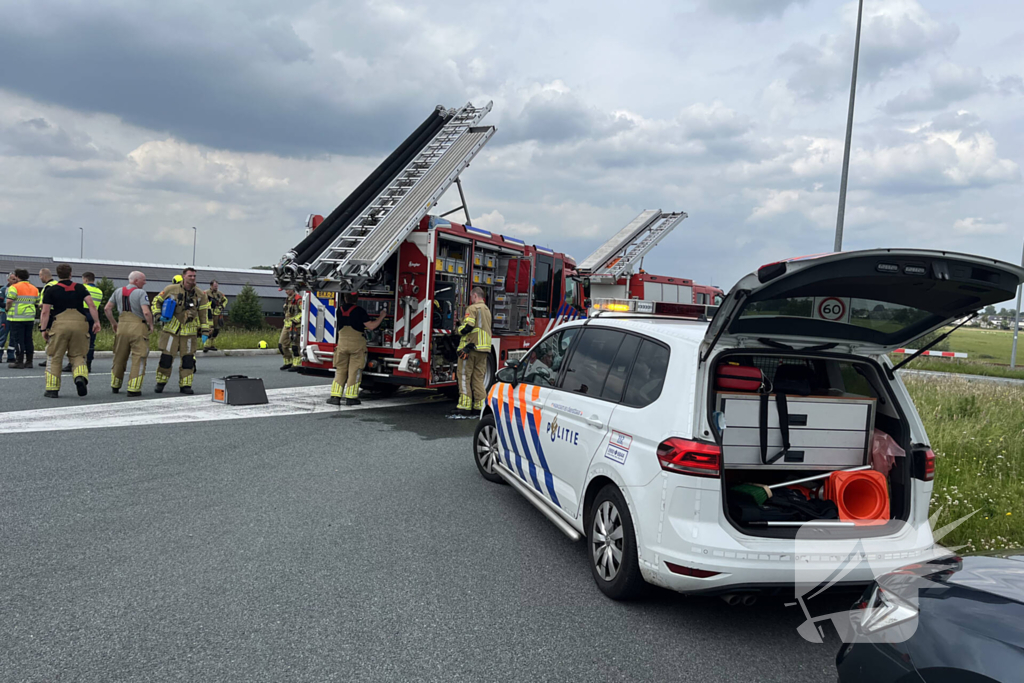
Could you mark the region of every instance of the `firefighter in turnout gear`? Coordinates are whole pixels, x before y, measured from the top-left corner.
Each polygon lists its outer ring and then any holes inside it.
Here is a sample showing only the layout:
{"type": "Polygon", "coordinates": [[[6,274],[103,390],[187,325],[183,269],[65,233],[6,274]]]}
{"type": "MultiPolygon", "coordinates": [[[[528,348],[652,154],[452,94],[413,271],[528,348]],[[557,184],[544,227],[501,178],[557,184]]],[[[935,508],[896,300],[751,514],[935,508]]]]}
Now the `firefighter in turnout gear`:
{"type": "Polygon", "coordinates": [[[59,281],[45,289],[40,322],[43,335],[47,342],[47,359],[45,397],[57,398],[61,383],[61,367],[65,353],[69,356],[78,396],[87,396],[88,372],[86,361],[89,345],[89,334],[98,332],[100,327],[98,311],[86,287],[70,280],[72,270],[70,264],[59,264],[56,269],[59,281]],[[91,326],[86,320],[87,313],[92,316],[91,326]]]}
{"type": "Polygon", "coordinates": [[[179,391],[184,394],[193,394],[192,384],[195,366],[195,354],[198,347],[197,335],[202,334],[202,344],[207,341],[210,330],[209,320],[210,304],[206,293],[196,286],[196,270],[189,267],[183,270],[182,282],[169,285],[153,299],[151,311],[163,326],[158,343],[161,354],[156,372],[156,393],[162,393],[169,379],[175,356],[180,356],[179,379],[179,391]]]}
{"type": "MultiPolygon", "coordinates": [[[[38,276],[42,284],[41,285],[38,290],[38,294],[37,311],[41,312],[43,304],[43,296],[47,288],[51,287],[57,283],[57,280],[53,279],[50,269],[44,267],[38,272],[38,276]]],[[[38,364],[40,368],[47,366],[47,361],[43,361],[38,364]]]]}
{"type": "Polygon", "coordinates": [[[485,302],[486,293],[479,287],[473,287],[470,296],[470,304],[467,308],[463,319],[457,330],[460,336],[458,351],[457,377],[460,394],[455,414],[468,416],[476,414],[482,409],[486,396],[486,388],[484,382],[491,349],[491,314],[485,302]]]}
{"type": "Polygon", "coordinates": [[[335,351],[333,360],[336,371],[331,388],[331,396],[326,403],[339,406],[344,395],[346,405],[360,405],[359,394],[362,372],[367,360],[367,344],[364,331],[377,329],[386,315],[385,309],[380,311],[378,317],[371,321],[366,310],[358,305],[358,295],[354,293],[344,294],[344,304],[337,309],[336,327],[337,331],[335,351]]]}
{"type": "Polygon", "coordinates": [[[292,289],[287,289],[284,307],[284,320],[278,346],[283,356],[283,364],[279,370],[298,371],[301,366],[301,356],[299,350],[299,337],[302,327],[302,298],[292,289]]]}
{"type": "MultiPolygon", "coordinates": [[[[93,302],[98,311],[102,303],[103,291],[94,284],[96,275],[88,270],[81,275],[82,283],[88,291],[93,302]]],[[[95,344],[96,334],[90,331],[89,344],[89,348],[86,360],[88,370],[91,374],[92,368],[92,363],[95,353],[95,344]]],[[[91,329],[93,321],[87,312],[86,319],[91,329]]],[[[64,367],[64,371],[73,371],[70,362],[64,367]]],[[[87,303],[83,303],[83,309],[89,310],[87,303]]]]}
{"type": "Polygon", "coordinates": [[[104,312],[115,334],[113,366],[111,376],[112,393],[119,393],[129,359],[131,359],[131,369],[127,386],[127,396],[132,397],[140,397],[149,349],[149,336],[154,329],[154,321],[148,296],[144,289],[146,282],[145,274],[139,271],[134,271],[129,274],[129,285],[115,290],[105,306],[104,312]],[[112,311],[116,304],[119,318],[115,321],[112,311]]]}
{"type": "Polygon", "coordinates": [[[223,293],[219,291],[219,282],[211,279],[210,288],[206,293],[211,305],[210,318],[211,331],[209,340],[203,349],[204,353],[210,351],[216,351],[215,340],[224,325],[223,316],[224,309],[227,304],[227,298],[223,293]]]}

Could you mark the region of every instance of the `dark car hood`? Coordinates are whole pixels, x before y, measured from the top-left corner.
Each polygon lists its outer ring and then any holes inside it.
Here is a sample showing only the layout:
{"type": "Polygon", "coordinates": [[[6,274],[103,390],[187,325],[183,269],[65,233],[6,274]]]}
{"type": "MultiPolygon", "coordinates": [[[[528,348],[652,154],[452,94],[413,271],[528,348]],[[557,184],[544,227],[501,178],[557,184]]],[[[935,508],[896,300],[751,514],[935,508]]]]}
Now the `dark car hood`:
{"type": "Polygon", "coordinates": [[[963,557],[962,569],[952,573],[945,579],[946,583],[987,593],[1008,600],[1024,604],[1024,550],[1011,550],[963,557]]]}

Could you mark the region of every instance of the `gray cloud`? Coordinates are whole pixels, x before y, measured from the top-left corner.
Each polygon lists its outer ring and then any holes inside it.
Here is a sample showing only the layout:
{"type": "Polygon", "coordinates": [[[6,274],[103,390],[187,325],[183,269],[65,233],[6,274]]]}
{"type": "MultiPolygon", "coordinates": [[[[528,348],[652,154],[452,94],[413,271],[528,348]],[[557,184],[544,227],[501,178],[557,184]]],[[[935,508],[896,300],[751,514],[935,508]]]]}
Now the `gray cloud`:
{"type": "Polygon", "coordinates": [[[911,112],[943,109],[949,105],[992,90],[993,86],[990,80],[984,76],[980,68],[968,68],[946,63],[935,69],[931,73],[929,86],[925,88],[916,88],[903,92],[883,105],[883,111],[892,114],[901,114],[911,112]]]}
{"type": "Polygon", "coordinates": [[[78,160],[98,158],[101,150],[94,144],[89,136],[76,131],[70,132],[61,127],[52,124],[43,117],[30,118],[7,126],[0,126],[0,154],[15,156],[59,157],[78,160]]]}
{"type": "MultiPolygon", "coordinates": [[[[858,83],[874,83],[898,69],[915,62],[929,54],[947,49],[956,41],[960,31],[955,25],[938,22],[929,15],[916,0],[894,0],[884,3],[868,3],[864,13],[858,74],[858,83]]],[[[847,16],[848,33],[822,35],[817,43],[797,42],[779,56],[779,63],[795,69],[787,82],[791,90],[810,100],[820,100],[849,89],[853,53],[855,13],[847,16]]]]}
{"type": "Polygon", "coordinates": [[[705,5],[712,13],[736,18],[745,21],[759,21],[769,18],[778,18],[782,16],[786,9],[792,5],[807,5],[810,0],[706,0],[705,5]]]}
{"type": "MultiPolygon", "coordinates": [[[[214,147],[292,155],[378,151],[396,144],[402,131],[412,129],[441,98],[451,103],[464,98],[455,79],[433,72],[437,65],[411,59],[405,65],[385,59],[375,65],[344,64],[344,50],[313,60],[313,48],[301,39],[288,21],[255,8],[170,4],[154,12],[142,6],[96,3],[74,6],[41,1],[8,9],[0,26],[0,63],[18,64],[20,68],[0,70],[0,87],[35,99],[83,111],[113,113],[129,123],[214,147]],[[421,85],[412,89],[394,87],[401,77],[421,85]]],[[[400,41],[408,39],[408,29],[360,36],[361,23],[367,22],[367,9],[354,5],[348,13],[350,35],[334,36],[354,42],[376,40],[378,50],[387,50],[390,43],[398,54],[410,56],[400,41]]]]}

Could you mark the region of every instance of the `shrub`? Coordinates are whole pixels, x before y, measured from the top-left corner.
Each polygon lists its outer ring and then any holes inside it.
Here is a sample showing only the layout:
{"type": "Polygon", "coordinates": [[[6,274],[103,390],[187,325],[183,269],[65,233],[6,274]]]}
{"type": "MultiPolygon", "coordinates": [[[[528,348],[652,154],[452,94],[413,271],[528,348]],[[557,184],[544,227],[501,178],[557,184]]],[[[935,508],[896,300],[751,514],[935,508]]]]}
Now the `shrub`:
{"type": "MultiPolygon", "coordinates": [[[[101,323],[106,326],[108,324],[106,317],[103,313],[103,310],[115,290],[115,287],[113,281],[106,277],[102,277],[97,284],[103,293],[102,300],[98,307],[100,314],[101,323]]],[[[116,306],[114,310],[115,320],[117,315],[116,306]]]]}
{"type": "Polygon", "coordinates": [[[255,290],[250,284],[247,283],[236,297],[230,311],[230,321],[236,326],[251,330],[259,329],[264,326],[264,318],[260,299],[255,290]]]}

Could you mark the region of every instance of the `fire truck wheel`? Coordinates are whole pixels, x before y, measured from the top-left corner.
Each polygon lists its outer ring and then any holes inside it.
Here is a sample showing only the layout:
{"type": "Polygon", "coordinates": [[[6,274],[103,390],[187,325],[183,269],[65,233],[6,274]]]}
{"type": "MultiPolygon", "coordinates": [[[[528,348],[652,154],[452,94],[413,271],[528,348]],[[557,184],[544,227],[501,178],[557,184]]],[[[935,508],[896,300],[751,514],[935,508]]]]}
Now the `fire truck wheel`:
{"type": "Polygon", "coordinates": [[[496,370],[497,370],[495,357],[493,353],[488,356],[486,372],[484,379],[485,394],[488,393],[495,380],[496,370]]]}
{"type": "Polygon", "coordinates": [[[482,477],[491,482],[504,484],[505,480],[495,471],[495,465],[499,459],[499,438],[493,414],[489,413],[479,420],[473,439],[474,460],[482,477]]]}

